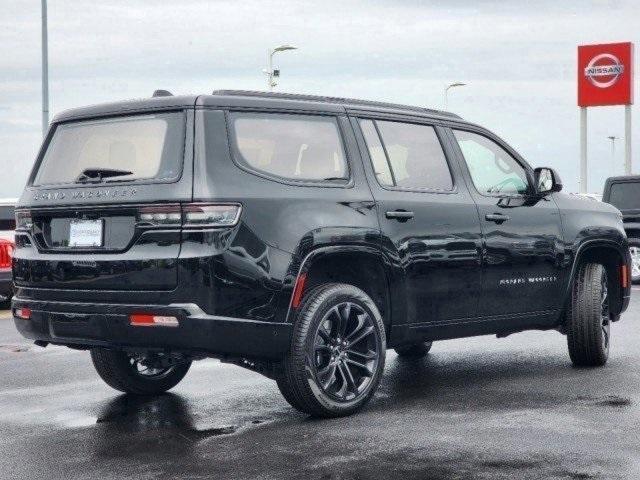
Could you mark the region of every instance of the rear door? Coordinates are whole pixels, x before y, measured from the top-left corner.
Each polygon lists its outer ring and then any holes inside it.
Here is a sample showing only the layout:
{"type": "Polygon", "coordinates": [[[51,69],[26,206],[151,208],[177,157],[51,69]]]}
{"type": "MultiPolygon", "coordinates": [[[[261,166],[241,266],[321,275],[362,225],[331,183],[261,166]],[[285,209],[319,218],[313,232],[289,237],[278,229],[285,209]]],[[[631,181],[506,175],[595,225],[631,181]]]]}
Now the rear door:
{"type": "Polygon", "coordinates": [[[530,168],[509,147],[487,132],[471,129],[452,129],[451,137],[465,171],[470,189],[479,211],[484,243],[482,293],[479,312],[484,316],[553,311],[560,308],[564,291],[563,274],[564,245],[559,210],[552,196],[538,196],[533,193],[533,176],[530,168]]]}
{"type": "Polygon", "coordinates": [[[54,125],[39,158],[17,209],[18,220],[14,272],[16,286],[64,289],[136,290],[170,290],[177,286],[177,259],[180,252],[180,203],[192,199],[192,153],[193,110],[177,110],[77,120],[54,125]]]}
{"type": "Polygon", "coordinates": [[[432,124],[379,118],[353,118],[354,127],[360,132],[361,149],[365,153],[367,174],[378,209],[383,238],[383,247],[405,279],[404,290],[406,294],[406,322],[412,324],[434,324],[477,316],[481,280],[480,256],[481,244],[481,233],[476,207],[467,189],[458,181],[460,174],[457,166],[448,162],[443,149],[442,130],[432,124]]]}

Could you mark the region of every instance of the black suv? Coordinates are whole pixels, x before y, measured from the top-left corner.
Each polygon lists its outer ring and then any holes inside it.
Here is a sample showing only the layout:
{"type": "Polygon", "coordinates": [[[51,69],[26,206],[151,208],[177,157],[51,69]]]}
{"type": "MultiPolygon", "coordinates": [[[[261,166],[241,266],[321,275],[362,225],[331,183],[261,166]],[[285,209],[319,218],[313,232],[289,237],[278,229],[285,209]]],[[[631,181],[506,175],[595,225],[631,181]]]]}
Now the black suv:
{"type": "Polygon", "coordinates": [[[624,227],[626,231],[628,238],[631,261],[631,276],[633,283],[640,283],[640,176],[637,175],[633,176],[627,176],[611,177],[606,180],[602,200],[613,205],[620,210],[623,216],[624,227]]]}
{"type": "Polygon", "coordinates": [[[166,91],[148,99],[74,109],[55,117],[18,206],[14,275],[16,291],[12,306],[17,329],[39,345],[54,344],[89,350],[98,373],[113,388],[135,394],[154,394],[172,388],[184,377],[192,360],[213,356],[274,378],[288,403],[314,416],[338,416],[355,412],[371,398],[380,382],[387,348],[394,348],[401,357],[421,358],[436,340],[488,334],[502,336],[528,329],[556,329],[567,335],[570,356],[575,365],[603,365],[608,357],[611,323],[617,321],[629,303],[629,252],[620,214],[613,206],[560,194],[561,182],[553,169],[532,169],[511,147],[489,131],[446,112],[399,105],[337,98],[218,90],[204,96],[168,96],[166,91]]]}

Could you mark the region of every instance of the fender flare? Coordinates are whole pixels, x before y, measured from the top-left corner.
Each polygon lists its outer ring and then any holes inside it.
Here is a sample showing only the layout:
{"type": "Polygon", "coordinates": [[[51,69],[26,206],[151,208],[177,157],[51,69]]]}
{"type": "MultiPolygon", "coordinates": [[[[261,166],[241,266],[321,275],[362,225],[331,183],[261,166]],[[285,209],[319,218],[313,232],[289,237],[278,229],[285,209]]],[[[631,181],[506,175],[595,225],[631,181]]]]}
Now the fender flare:
{"type": "Polygon", "coordinates": [[[285,322],[290,323],[293,321],[294,309],[292,305],[293,302],[295,286],[301,276],[307,272],[315,262],[327,256],[345,253],[362,253],[374,256],[380,257],[386,281],[387,300],[389,309],[389,317],[385,323],[389,328],[393,323],[394,316],[392,313],[395,304],[400,302],[395,301],[391,293],[391,282],[399,280],[404,285],[404,279],[393,272],[393,264],[381,248],[368,245],[338,244],[318,247],[308,252],[301,262],[295,274],[295,278],[288,296],[288,305],[285,318],[285,322]]]}
{"type": "MultiPolygon", "coordinates": [[[[566,305],[570,298],[573,285],[577,272],[578,265],[581,263],[582,258],[588,250],[596,248],[605,248],[616,251],[624,262],[628,263],[628,258],[629,254],[623,245],[620,244],[611,240],[601,239],[591,239],[585,241],[579,245],[574,257],[563,298],[563,309],[565,304],[566,305]]],[[[625,301],[624,300],[625,294],[622,288],[620,302],[621,310],[624,311],[625,307],[625,301]]]]}

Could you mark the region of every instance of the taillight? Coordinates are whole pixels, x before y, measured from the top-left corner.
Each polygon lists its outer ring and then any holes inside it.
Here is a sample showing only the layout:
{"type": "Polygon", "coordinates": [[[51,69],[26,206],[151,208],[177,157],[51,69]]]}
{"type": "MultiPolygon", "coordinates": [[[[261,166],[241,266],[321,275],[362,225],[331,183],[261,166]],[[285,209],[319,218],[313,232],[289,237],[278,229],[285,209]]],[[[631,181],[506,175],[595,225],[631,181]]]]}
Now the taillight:
{"type": "Polygon", "coordinates": [[[219,227],[229,227],[237,225],[242,207],[238,204],[173,204],[169,205],[146,206],[138,208],[137,220],[139,226],[168,228],[173,227],[197,227],[201,228],[206,227],[212,228],[219,227]]]}
{"type": "Polygon", "coordinates": [[[184,227],[229,227],[237,224],[240,216],[241,206],[237,204],[188,204],[183,206],[184,227]]]}
{"type": "Polygon", "coordinates": [[[14,244],[8,240],[0,239],[0,270],[4,270],[11,269],[12,264],[12,260],[14,248],[14,244]]]}
{"type": "Polygon", "coordinates": [[[32,229],[33,224],[31,214],[31,212],[27,210],[16,210],[15,212],[16,230],[29,231],[32,229]]]}
{"type": "Polygon", "coordinates": [[[165,226],[180,226],[182,222],[182,214],[180,205],[174,204],[176,205],[164,205],[141,207],[138,211],[138,222],[143,225],[160,227],[165,226]]]}
{"type": "Polygon", "coordinates": [[[31,310],[27,307],[19,307],[14,310],[14,313],[15,317],[25,320],[29,320],[31,316],[31,310]]]}

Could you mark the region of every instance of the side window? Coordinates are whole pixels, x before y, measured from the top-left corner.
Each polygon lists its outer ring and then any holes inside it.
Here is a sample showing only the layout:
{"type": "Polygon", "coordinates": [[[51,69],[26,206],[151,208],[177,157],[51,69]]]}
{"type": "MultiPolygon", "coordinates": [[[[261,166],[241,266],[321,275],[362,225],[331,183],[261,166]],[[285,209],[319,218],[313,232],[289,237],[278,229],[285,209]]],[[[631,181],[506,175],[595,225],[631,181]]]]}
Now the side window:
{"type": "Polygon", "coordinates": [[[472,180],[477,190],[482,194],[525,194],[528,190],[528,181],[526,170],[507,152],[500,146],[491,140],[479,134],[454,129],[454,134],[468,166],[472,180]]]}
{"type": "Polygon", "coordinates": [[[360,123],[365,139],[372,163],[375,174],[378,181],[382,186],[393,186],[394,182],[386,155],[375,126],[373,120],[362,120],[360,123]]]}
{"type": "Polygon", "coordinates": [[[346,181],[348,177],[348,169],[337,121],[335,117],[289,114],[255,113],[233,112],[229,114],[231,138],[235,156],[239,162],[253,170],[288,179],[300,181],[346,181]]]}
{"type": "Polygon", "coordinates": [[[433,127],[421,125],[388,121],[380,121],[362,120],[361,124],[377,178],[381,185],[412,189],[421,189],[451,191],[453,187],[453,181],[441,144],[433,127]]]}

